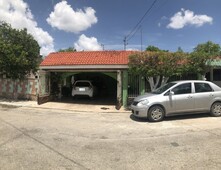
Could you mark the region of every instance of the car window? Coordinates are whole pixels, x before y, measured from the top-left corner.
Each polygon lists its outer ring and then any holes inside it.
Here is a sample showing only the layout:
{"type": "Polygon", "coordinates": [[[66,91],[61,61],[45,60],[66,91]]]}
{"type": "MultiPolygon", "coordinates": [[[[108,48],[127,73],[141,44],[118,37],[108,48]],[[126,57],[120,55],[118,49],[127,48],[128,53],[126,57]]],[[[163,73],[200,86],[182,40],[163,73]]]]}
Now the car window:
{"type": "Polygon", "coordinates": [[[205,83],[194,83],[195,87],[195,92],[198,93],[205,92],[209,92],[213,91],[213,90],[209,84],[205,83]]]}
{"type": "Polygon", "coordinates": [[[75,86],[80,87],[89,87],[90,85],[90,83],[88,82],[77,82],[76,81],[75,86]]]}
{"type": "Polygon", "coordinates": [[[169,83],[157,89],[152,92],[154,94],[160,94],[166,91],[167,90],[171,87],[175,85],[177,83],[169,83]]]}
{"type": "Polygon", "coordinates": [[[186,84],[182,84],[172,89],[172,91],[173,91],[175,95],[184,94],[192,93],[191,92],[191,83],[184,83],[186,84]]]}

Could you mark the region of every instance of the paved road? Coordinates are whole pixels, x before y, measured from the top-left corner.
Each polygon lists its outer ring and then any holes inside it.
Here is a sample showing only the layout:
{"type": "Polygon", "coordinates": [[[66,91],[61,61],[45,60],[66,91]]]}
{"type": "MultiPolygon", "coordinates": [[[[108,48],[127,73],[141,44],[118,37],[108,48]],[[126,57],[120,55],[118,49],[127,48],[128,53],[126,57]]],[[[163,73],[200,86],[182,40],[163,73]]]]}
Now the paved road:
{"type": "Polygon", "coordinates": [[[32,170],[57,169],[61,170],[82,169],[96,169],[100,170],[117,169],[121,170],[128,169],[132,170],[157,169],[221,169],[221,118],[215,118],[204,115],[186,116],[171,118],[159,123],[150,123],[145,120],[135,119],[127,113],[102,113],[61,111],[57,110],[27,108],[23,107],[19,108],[0,108],[0,170],[12,170],[17,169],[32,170]]]}

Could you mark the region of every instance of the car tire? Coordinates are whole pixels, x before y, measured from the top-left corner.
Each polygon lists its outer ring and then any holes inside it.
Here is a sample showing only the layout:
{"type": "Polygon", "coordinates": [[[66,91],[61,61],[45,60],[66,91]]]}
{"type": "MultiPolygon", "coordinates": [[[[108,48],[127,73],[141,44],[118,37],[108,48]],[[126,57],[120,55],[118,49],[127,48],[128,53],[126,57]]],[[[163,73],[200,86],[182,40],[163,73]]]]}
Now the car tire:
{"type": "Polygon", "coordinates": [[[210,114],[215,117],[221,116],[221,102],[215,102],[211,107],[211,109],[210,114]]]}
{"type": "Polygon", "coordinates": [[[152,106],[149,110],[148,113],[148,117],[149,121],[154,122],[158,122],[163,120],[165,115],[165,111],[164,110],[161,106],[157,105],[156,106],[152,106]]]}

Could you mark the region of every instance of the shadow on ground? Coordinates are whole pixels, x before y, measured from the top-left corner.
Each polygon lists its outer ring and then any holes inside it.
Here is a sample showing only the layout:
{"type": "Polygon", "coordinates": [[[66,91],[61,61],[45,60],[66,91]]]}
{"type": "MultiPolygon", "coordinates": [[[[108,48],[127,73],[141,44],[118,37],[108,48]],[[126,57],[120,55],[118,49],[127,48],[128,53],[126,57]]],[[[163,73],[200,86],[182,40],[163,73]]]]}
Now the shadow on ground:
{"type": "MultiPolygon", "coordinates": [[[[210,117],[209,113],[203,113],[199,114],[194,114],[182,115],[167,117],[165,117],[163,121],[174,121],[179,120],[194,119],[198,119],[210,117]]],[[[153,123],[151,122],[146,118],[147,119],[143,118],[139,118],[135,117],[132,113],[130,116],[130,120],[131,119],[134,121],[140,122],[144,122],[153,123]]]]}
{"type": "Polygon", "coordinates": [[[100,98],[98,97],[94,98],[90,98],[86,96],[84,97],[85,96],[81,96],[73,98],[69,97],[66,97],[61,99],[57,99],[52,102],[66,103],[71,104],[71,103],[76,104],[94,105],[116,105],[116,99],[110,98],[100,98]]]}

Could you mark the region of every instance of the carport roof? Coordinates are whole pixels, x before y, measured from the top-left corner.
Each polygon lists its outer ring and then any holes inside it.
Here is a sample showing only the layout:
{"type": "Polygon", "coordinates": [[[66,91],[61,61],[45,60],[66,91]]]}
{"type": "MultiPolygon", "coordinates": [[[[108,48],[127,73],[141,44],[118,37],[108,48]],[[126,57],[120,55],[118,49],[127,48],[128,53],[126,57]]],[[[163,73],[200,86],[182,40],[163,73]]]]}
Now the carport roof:
{"type": "Polygon", "coordinates": [[[40,65],[40,67],[49,66],[62,66],[81,65],[128,65],[128,58],[130,54],[135,53],[135,51],[84,51],[80,52],[59,52],[51,53],[44,59],[40,65]]]}
{"type": "Polygon", "coordinates": [[[213,59],[208,62],[209,65],[215,67],[220,67],[221,65],[221,56],[219,56],[213,59]]]}

